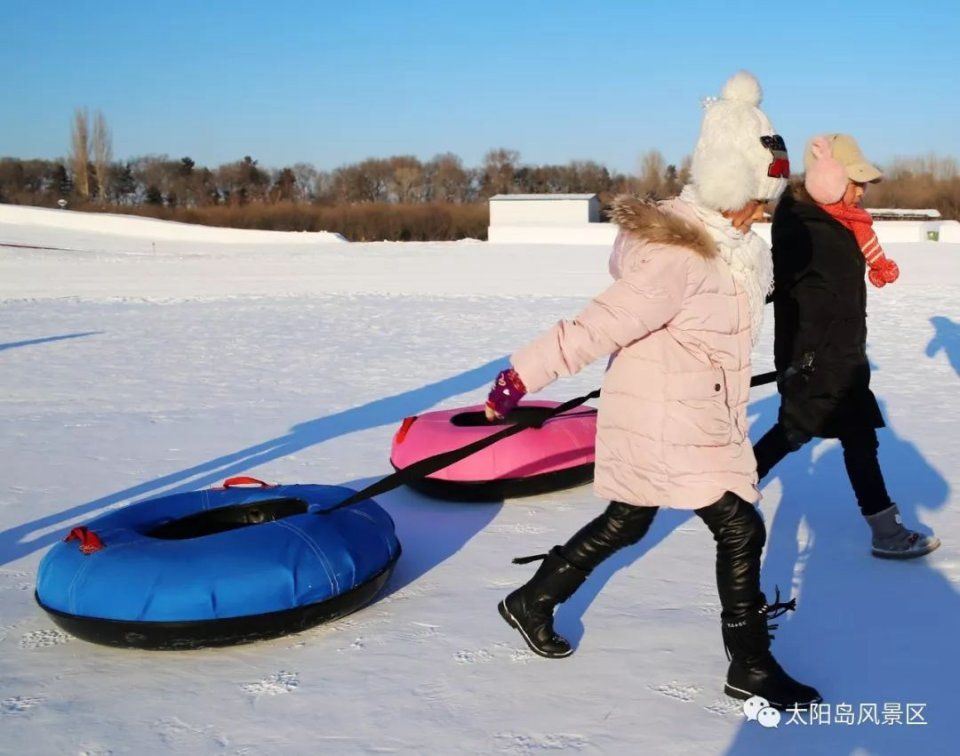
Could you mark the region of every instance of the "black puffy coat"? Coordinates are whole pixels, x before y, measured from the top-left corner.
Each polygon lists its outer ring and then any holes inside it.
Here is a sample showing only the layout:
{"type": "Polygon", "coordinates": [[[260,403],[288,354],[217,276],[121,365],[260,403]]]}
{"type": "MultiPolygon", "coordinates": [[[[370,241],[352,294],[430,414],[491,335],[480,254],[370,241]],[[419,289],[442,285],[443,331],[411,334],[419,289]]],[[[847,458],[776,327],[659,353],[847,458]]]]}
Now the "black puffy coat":
{"type": "Polygon", "coordinates": [[[775,359],[781,396],[780,422],[789,429],[796,429],[810,436],[837,437],[850,429],[883,427],[884,423],[877,401],[869,387],[870,369],[866,354],[866,262],[853,233],[814,203],[801,187],[785,193],[773,215],[772,238],[775,284],[775,359]]]}

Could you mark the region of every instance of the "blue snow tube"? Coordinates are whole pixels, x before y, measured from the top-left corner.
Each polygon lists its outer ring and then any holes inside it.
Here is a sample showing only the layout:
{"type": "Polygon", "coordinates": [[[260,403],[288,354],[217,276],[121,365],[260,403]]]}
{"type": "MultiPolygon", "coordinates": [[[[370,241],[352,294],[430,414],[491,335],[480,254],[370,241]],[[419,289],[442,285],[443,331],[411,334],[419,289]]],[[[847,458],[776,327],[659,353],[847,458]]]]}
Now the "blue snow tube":
{"type": "Polygon", "coordinates": [[[322,513],[354,493],[350,488],[314,485],[269,486],[251,478],[231,478],[220,488],[172,495],[138,502],[93,520],[86,527],[74,529],[66,541],[54,545],[39,567],[36,595],[39,604],[61,628],[78,637],[107,645],[151,649],[186,649],[248,642],[298,631],[344,616],[372,601],[386,583],[401,552],[391,517],[372,499],[326,514],[322,513]],[[240,483],[261,483],[259,488],[235,487],[240,483]]]}

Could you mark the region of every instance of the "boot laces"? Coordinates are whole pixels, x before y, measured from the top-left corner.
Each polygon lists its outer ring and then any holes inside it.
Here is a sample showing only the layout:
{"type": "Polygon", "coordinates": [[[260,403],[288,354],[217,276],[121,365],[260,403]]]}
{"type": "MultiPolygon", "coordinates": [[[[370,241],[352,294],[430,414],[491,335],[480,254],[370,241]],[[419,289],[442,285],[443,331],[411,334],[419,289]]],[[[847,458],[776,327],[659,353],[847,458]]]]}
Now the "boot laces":
{"type": "Polygon", "coordinates": [[[512,562],[514,564],[521,565],[531,563],[535,561],[541,561],[545,559],[550,555],[545,553],[544,554],[540,554],[523,557],[518,557],[513,559],[512,562]]]}
{"type": "Polygon", "coordinates": [[[793,598],[786,602],[781,602],[779,586],[775,586],[775,601],[771,604],[766,604],[761,608],[760,613],[767,615],[767,629],[770,640],[774,639],[773,631],[779,629],[779,623],[770,622],[770,620],[776,619],[790,611],[796,611],[796,598],[793,598]]]}
{"type": "MultiPolygon", "coordinates": [[[[779,617],[789,611],[796,611],[796,598],[786,602],[780,602],[780,593],[778,585],[776,591],[774,603],[765,603],[752,615],[747,615],[734,622],[724,622],[724,627],[743,633],[748,637],[757,639],[765,635],[769,641],[774,640],[773,632],[779,628],[779,624],[769,621],[779,617]]],[[[733,655],[725,635],[724,637],[724,648],[729,661],[733,655]]],[[[769,656],[768,649],[763,652],[769,656]]]]}

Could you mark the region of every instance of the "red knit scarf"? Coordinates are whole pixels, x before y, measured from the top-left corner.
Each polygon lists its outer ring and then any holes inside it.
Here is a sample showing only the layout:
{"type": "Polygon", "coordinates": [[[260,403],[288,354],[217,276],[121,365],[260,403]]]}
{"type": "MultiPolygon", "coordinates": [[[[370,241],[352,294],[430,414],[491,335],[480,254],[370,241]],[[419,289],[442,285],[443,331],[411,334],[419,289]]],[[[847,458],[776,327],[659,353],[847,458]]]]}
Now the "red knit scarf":
{"type": "Polygon", "coordinates": [[[873,218],[867,211],[858,205],[853,206],[844,204],[841,200],[835,203],[819,205],[823,210],[853,233],[869,266],[873,268],[880,259],[884,257],[884,252],[873,229],[873,218]]]}

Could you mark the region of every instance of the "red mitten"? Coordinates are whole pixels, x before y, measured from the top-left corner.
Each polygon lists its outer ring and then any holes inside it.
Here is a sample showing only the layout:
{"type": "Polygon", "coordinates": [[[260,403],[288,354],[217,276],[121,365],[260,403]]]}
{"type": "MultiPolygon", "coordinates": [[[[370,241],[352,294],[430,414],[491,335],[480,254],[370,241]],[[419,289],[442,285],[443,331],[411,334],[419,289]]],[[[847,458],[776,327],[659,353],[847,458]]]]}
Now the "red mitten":
{"type": "Polygon", "coordinates": [[[885,258],[885,265],[883,269],[883,277],[886,283],[892,283],[899,279],[899,268],[893,260],[885,258]]]}
{"type": "Polygon", "coordinates": [[[499,373],[489,394],[485,407],[485,414],[488,420],[503,419],[512,411],[527,392],[521,379],[514,369],[510,368],[499,373]]]}
{"type": "Polygon", "coordinates": [[[899,276],[899,269],[896,263],[884,256],[875,261],[868,274],[869,281],[877,288],[881,288],[887,284],[895,282],[899,276]]]}

